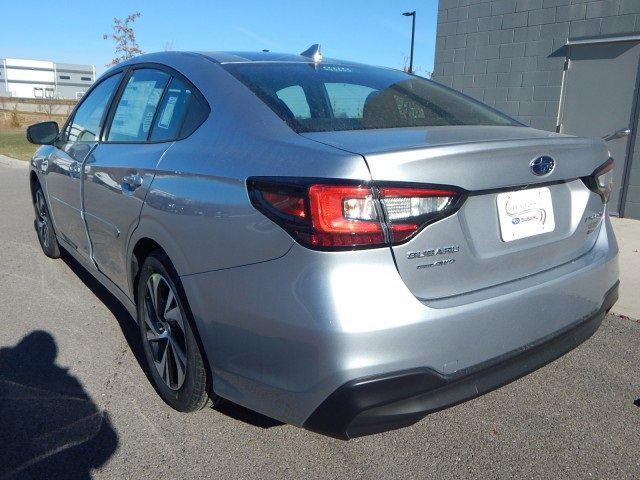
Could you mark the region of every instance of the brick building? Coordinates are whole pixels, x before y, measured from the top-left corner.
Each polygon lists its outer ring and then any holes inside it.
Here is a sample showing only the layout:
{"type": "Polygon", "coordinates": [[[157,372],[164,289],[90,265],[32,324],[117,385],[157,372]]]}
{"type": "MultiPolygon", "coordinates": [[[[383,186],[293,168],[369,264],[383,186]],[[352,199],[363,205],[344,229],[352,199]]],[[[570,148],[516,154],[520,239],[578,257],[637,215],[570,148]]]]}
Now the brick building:
{"type": "Polygon", "coordinates": [[[609,141],[609,147],[617,163],[617,187],[611,207],[613,212],[640,219],[640,145],[636,146],[636,133],[638,121],[638,71],[640,67],[640,0],[440,0],[439,7],[435,62],[433,78],[495,107],[536,128],[586,136],[602,136],[619,131],[619,138],[609,141]]]}

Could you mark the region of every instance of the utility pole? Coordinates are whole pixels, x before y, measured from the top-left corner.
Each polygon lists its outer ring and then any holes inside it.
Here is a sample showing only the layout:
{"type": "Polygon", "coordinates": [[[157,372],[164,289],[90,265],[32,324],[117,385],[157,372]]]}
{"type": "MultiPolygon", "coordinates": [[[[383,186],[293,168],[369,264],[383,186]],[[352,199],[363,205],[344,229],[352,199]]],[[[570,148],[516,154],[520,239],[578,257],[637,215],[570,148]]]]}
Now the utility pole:
{"type": "Polygon", "coordinates": [[[401,15],[406,16],[412,16],[412,25],[411,42],[410,57],[409,64],[408,73],[413,73],[413,61],[414,49],[415,29],[416,11],[409,12],[405,12],[401,15]]]}

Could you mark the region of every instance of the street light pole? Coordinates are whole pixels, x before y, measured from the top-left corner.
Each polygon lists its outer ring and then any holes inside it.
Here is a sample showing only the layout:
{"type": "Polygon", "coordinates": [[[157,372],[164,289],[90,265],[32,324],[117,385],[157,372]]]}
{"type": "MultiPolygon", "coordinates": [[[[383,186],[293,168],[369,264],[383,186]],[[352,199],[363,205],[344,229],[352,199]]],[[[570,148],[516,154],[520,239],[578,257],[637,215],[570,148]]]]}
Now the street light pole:
{"type": "Polygon", "coordinates": [[[412,16],[412,27],[411,42],[410,57],[409,64],[408,73],[413,73],[413,59],[414,49],[415,29],[416,11],[409,12],[405,12],[401,15],[406,16],[412,16]]]}

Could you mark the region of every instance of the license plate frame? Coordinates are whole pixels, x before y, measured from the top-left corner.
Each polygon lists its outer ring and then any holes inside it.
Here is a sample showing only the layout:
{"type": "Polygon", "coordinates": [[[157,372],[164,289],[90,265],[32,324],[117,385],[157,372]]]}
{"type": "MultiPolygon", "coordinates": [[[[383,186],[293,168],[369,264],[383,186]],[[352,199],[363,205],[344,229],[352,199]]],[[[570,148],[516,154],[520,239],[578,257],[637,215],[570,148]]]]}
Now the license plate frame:
{"type": "Polygon", "coordinates": [[[551,191],[549,187],[539,187],[520,190],[516,190],[499,193],[496,198],[498,218],[502,242],[511,242],[555,231],[555,219],[551,191]]]}

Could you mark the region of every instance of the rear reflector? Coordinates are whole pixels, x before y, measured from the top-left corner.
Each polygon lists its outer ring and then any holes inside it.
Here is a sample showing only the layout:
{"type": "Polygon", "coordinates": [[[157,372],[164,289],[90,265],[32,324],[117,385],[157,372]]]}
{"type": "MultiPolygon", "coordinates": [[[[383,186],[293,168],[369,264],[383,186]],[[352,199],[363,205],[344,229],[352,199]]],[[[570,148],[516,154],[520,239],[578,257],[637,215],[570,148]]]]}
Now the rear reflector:
{"type": "Polygon", "coordinates": [[[248,181],[249,194],[253,205],[287,231],[299,242],[308,247],[325,250],[355,249],[397,244],[405,241],[429,223],[453,213],[461,202],[463,192],[446,188],[419,188],[400,186],[384,186],[379,188],[361,184],[320,183],[302,179],[254,178],[248,181]]]}
{"type": "Polygon", "coordinates": [[[304,198],[275,192],[264,192],[263,194],[264,200],[276,209],[288,215],[291,215],[303,219],[306,217],[306,210],[304,198]]]}

